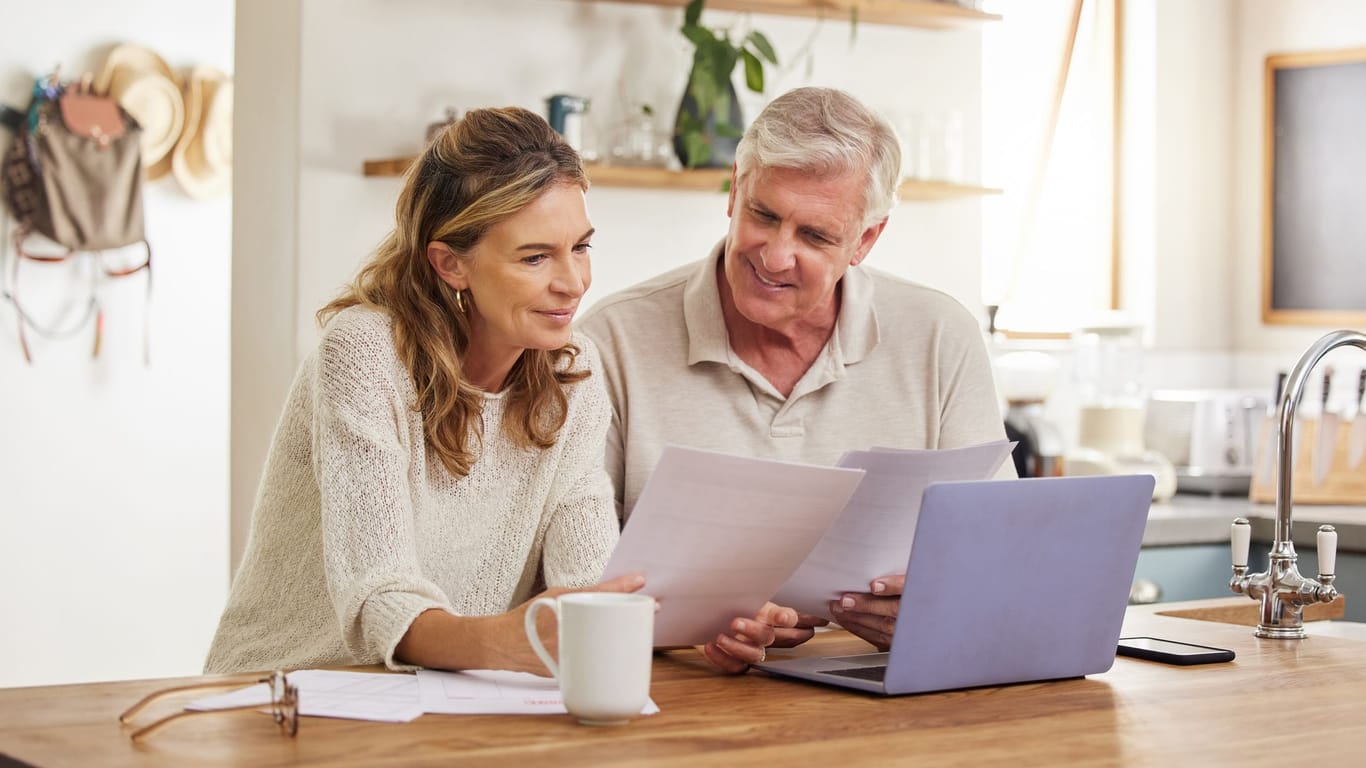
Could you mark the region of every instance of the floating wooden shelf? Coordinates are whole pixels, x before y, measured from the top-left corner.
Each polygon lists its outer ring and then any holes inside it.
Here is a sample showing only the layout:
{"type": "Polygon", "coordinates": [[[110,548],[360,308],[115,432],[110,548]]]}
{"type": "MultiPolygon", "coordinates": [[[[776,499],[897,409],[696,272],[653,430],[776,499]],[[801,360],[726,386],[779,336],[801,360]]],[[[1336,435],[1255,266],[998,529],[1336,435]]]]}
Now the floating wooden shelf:
{"type": "Polygon", "coordinates": [[[908,179],[902,181],[898,189],[900,198],[904,201],[936,201],[968,197],[996,195],[1003,194],[1001,189],[934,181],[908,179]]]}
{"type": "MultiPolygon", "coordinates": [[[[847,20],[851,18],[851,10],[857,8],[859,22],[931,29],[948,29],[1001,20],[1001,16],[971,9],[948,2],[935,2],[931,0],[707,0],[706,9],[715,10],[847,20]]],[[[689,0],[605,0],[610,2],[666,6],[685,6],[689,0]]],[[[604,0],[579,0],[583,2],[598,2],[604,0]]]]}
{"type": "MultiPolygon", "coordinates": [[[[1001,16],[971,9],[951,2],[936,2],[932,0],[708,0],[706,8],[715,10],[848,20],[856,8],[859,22],[930,29],[947,29],[1000,20],[1001,16]]],[[[709,191],[722,191],[729,174],[728,170],[698,170],[676,171],[660,168],[591,165],[587,167],[592,183],[600,186],[709,191]]],[[[912,201],[929,201],[1000,194],[1002,190],[975,186],[913,179],[904,181],[899,188],[900,199],[912,201]]],[[[414,157],[364,160],[363,171],[365,176],[402,176],[414,157]]],[[[683,7],[690,0],[577,0],[581,2],[611,2],[626,4],[683,7]]]]}
{"type": "MultiPolygon", "coordinates": [[[[592,184],[604,187],[646,188],[690,191],[721,192],[730,176],[729,169],[672,170],[663,168],[587,164],[586,169],[592,184]]],[[[943,182],[909,179],[900,183],[899,194],[903,201],[932,201],[977,196],[1000,194],[1002,190],[943,182]]],[[[413,160],[413,156],[363,161],[364,176],[377,177],[401,177],[413,160]]]]}
{"type": "Polygon", "coordinates": [[[364,160],[363,165],[363,175],[369,177],[384,177],[403,176],[410,164],[416,159],[416,155],[401,157],[371,160],[364,160]]]}
{"type": "Polygon", "coordinates": [[[722,192],[730,177],[730,169],[699,169],[680,171],[664,168],[600,165],[590,164],[585,166],[592,184],[605,187],[624,187],[722,192]]]}

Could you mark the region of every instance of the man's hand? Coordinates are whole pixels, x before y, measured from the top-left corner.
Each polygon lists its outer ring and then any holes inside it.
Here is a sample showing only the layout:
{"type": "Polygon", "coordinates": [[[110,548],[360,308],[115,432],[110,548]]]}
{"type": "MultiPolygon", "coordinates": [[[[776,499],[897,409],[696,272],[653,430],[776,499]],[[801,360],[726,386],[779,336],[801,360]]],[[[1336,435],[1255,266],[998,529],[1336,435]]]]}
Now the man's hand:
{"type": "Polygon", "coordinates": [[[845,593],[840,599],[831,601],[831,611],[839,625],[885,652],[890,648],[898,614],[900,597],[904,588],[905,574],[895,574],[874,579],[870,584],[870,593],[845,593]]]}
{"type": "Polygon", "coordinates": [[[815,627],[824,626],[830,623],[827,619],[798,612],[796,624],[791,627],[775,627],[775,640],[772,647],[781,647],[785,648],[797,646],[811,639],[814,635],[815,627]]]}
{"type": "Polygon", "coordinates": [[[750,665],[762,662],[766,656],[765,648],[773,644],[780,629],[790,630],[797,624],[798,616],[794,609],[777,606],[770,602],[765,604],[753,619],[735,618],[731,625],[732,634],[720,634],[715,641],[702,646],[701,652],[708,661],[722,671],[731,674],[739,674],[747,671],[750,665]]]}

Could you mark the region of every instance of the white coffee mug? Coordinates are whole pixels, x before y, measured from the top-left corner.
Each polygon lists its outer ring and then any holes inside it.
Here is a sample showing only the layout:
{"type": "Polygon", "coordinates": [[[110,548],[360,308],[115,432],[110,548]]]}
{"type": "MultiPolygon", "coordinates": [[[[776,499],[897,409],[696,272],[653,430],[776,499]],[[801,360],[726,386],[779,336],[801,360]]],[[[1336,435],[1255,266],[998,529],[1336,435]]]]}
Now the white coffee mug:
{"type": "Polygon", "coordinates": [[[558,681],[566,709],[584,724],[618,724],[640,714],[648,701],[651,672],[655,600],[647,595],[603,592],[584,592],[561,595],[557,598],[540,598],[530,605],[525,615],[525,630],[533,649],[558,681]],[[545,649],[537,633],[536,616],[542,607],[549,607],[557,615],[559,660],[558,665],[545,649]]]}

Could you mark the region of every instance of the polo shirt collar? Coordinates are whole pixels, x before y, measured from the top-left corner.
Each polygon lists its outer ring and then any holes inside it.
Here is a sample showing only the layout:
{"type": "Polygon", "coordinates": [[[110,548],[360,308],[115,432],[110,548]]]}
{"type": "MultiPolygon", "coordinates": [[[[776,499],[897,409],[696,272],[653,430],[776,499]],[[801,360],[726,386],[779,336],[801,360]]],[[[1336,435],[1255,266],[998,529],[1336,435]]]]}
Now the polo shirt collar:
{"type": "Polygon", "coordinates": [[[851,266],[841,280],[842,299],[840,313],[833,338],[842,355],[840,362],[846,365],[859,362],[873,351],[879,340],[879,329],[874,299],[874,280],[861,266],[851,266]]]}
{"type": "MultiPolygon", "coordinates": [[[[703,362],[730,363],[729,343],[720,302],[716,269],[725,245],[724,238],[713,249],[708,257],[700,261],[685,285],[683,301],[684,318],[689,338],[688,365],[703,362]]],[[[857,363],[873,351],[879,340],[879,330],[874,303],[874,280],[861,266],[848,268],[841,281],[842,299],[840,313],[834,333],[823,354],[833,357],[831,364],[842,365],[857,363]]]]}

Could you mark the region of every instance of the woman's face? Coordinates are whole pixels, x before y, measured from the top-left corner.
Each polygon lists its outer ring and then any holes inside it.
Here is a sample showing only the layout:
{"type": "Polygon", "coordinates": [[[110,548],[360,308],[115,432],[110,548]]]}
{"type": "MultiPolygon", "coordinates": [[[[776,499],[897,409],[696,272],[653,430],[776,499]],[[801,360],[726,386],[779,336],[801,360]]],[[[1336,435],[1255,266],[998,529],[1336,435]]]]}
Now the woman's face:
{"type": "Polygon", "coordinates": [[[584,193],[575,183],[556,184],[515,215],[491,228],[479,243],[468,252],[453,259],[451,271],[443,276],[451,286],[465,291],[465,305],[471,328],[465,364],[474,381],[480,371],[496,380],[498,386],[521,352],[527,349],[554,350],[569,343],[574,318],[581,298],[591,283],[589,251],[593,228],[587,214],[584,193]]]}

